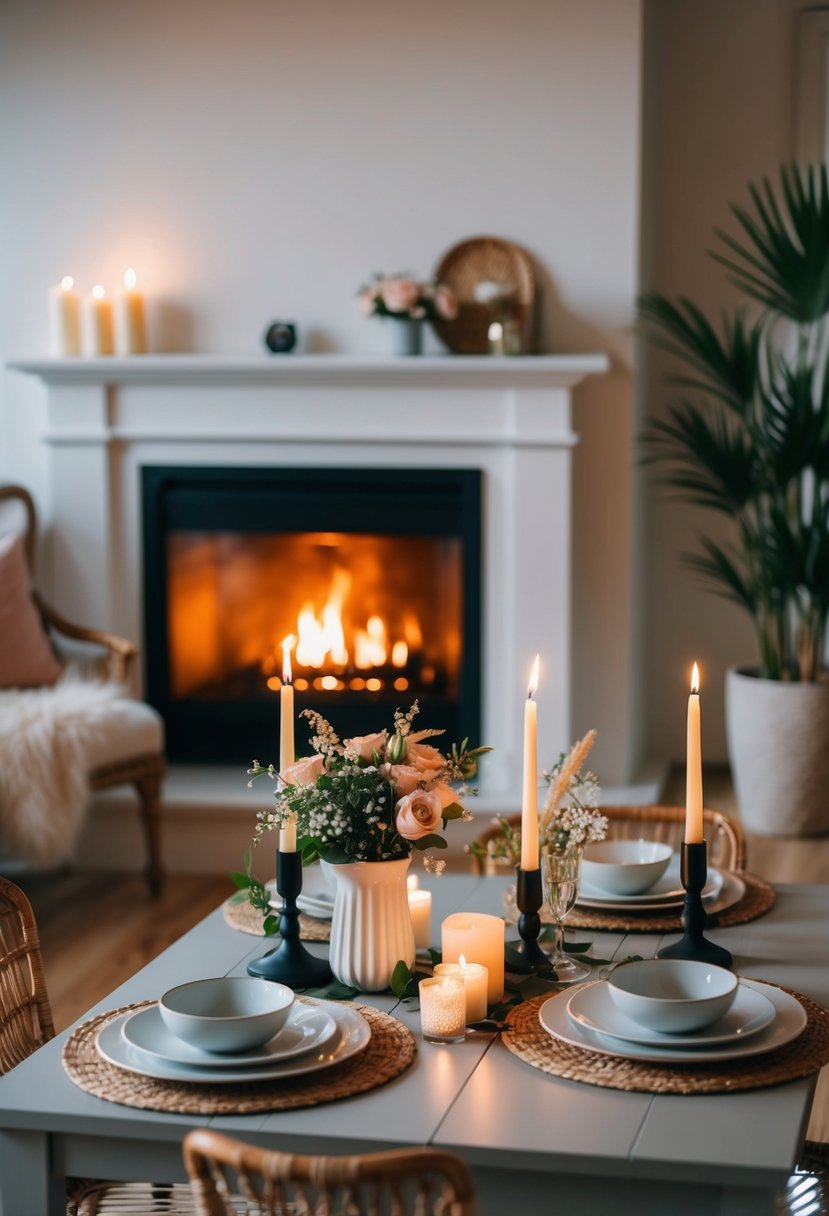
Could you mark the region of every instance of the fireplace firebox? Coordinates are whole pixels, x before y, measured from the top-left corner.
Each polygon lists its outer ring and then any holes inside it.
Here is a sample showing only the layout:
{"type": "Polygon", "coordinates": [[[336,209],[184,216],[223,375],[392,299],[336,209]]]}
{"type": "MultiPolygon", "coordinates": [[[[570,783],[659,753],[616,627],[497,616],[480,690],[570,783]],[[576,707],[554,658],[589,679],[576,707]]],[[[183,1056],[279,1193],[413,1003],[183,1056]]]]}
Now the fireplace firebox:
{"type": "MultiPolygon", "coordinates": [[[[481,473],[470,469],[285,468],[144,466],[142,479],[147,697],[166,719],[168,757],[179,762],[245,763],[255,757],[266,763],[276,759],[283,639],[293,637],[293,671],[297,708],[316,709],[330,719],[341,737],[371,732],[391,722],[394,709],[419,701],[421,724],[446,729],[448,739],[478,738],[480,731],[481,473]]],[[[304,751],[307,730],[298,726],[297,747],[304,751]]]]}

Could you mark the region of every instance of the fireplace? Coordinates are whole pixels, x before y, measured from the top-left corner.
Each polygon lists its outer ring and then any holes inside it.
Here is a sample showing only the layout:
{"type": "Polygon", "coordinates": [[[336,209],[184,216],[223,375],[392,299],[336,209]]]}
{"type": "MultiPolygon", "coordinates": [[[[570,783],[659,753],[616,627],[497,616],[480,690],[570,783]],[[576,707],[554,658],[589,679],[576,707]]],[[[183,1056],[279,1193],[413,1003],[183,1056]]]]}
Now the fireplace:
{"type": "Polygon", "coordinates": [[[391,722],[394,709],[419,701],[422,723],[446,729],[448,739],[480,737],[481,593],[481,473],[472,469],[203,467],[143,466],[142,481],[147,697],[166,720],[169,758],[174,761],[222,763],[272,759],[282,671],[282,641],[290,636],[298,704],[327,716],[342,737],[369,732],[391,722]]]}

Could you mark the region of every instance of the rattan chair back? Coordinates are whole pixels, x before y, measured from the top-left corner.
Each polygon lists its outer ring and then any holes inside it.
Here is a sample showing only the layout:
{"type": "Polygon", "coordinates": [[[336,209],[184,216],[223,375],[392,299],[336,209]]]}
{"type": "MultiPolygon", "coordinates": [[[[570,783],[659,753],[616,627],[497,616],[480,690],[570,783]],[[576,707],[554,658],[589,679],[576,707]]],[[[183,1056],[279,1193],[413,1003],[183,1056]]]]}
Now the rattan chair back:
{"type": "MultiPolygon", "coordinates": [[[[600,810],[609,820],[608,839],[635,839],[644,838],[671,843],[677,852],[684,836],[685,808],[674,806],[626,806],[601,806],[600,810]]],[[[720,869],[742,871],[746,869],[746,843],[741,825],[721,811],[705,809],[703,813],[705,837],[708,845],[708,858],[710,863],[720,869]]],[[[477,843],[485,850],[504,836],[499,823],[494,823],[477,837],[477,843]]],[[[499,870],[498,860],[479,857],[472,854],[473,866],[476,873],[493,873],[499,870]]],[[[520,829],[521,815],[508,816],[510,825],[520,829]]]]}
{"type": "Polygon", "coordinates": [[[200,1128],[184,1137],[183,1152],[198,1216],[236,1216],[240,1211],[251,1216],[362,1216],[475,1216],[476,1206],[474,1185],[465,1164],[453,1154],[426,1148],[342,1157],[300,1156],[257,1148],[200,1128]]]}
{"type": "Polygon", "coordinates": [[[45,984],[40,946],[35,918],[29,900],[15,884],[5,879],[0,879],[0,1073],[4,1074],[28,1057],[32,1052],[54,1036],[54,1024],[45,984]]]}

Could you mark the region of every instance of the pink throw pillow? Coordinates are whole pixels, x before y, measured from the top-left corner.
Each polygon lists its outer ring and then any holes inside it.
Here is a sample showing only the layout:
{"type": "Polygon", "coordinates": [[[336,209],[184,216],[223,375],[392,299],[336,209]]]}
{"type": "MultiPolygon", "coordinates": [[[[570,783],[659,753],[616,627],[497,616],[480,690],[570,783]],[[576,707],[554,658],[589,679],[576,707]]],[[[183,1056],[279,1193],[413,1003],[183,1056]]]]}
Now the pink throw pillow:
{"type": "Polygon", "coordinates": [[[20,688],[54,684],[62,672],[62,666],[55,657],[32,600],[22,536],[12,534],[0,537],[0,688],[20,688]]]}

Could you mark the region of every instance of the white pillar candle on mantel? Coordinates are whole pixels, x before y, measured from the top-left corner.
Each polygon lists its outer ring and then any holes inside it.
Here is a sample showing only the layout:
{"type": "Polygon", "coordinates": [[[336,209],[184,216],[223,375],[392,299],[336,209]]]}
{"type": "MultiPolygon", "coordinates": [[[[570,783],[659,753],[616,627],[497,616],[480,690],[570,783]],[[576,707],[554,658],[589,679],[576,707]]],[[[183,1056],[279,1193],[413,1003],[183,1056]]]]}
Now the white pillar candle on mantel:
{"type": "MultiPolygon", "coordinates": [[[[280,689],[280,774],[295,762],[294,715],[294,691],[292,681],[291,650],[296,641],[295,635],[290,635],[282,641],[283,661],[282,683],[280,689]]],[[[293,814],[281,827],[279,833],[279,851],[284,852],[296,852],[296,818],[293,814]]]]}
{"type": "Polygon", "coordinates": [[[123,286],[117,289],[115,297],[115,323],[116,347],[118,355],[133,355],[146,353],[147,345],[144,296],[136,287],[137,279],[136,272],[129,268],[125,273],[123,286]]]}
{"type": "Polygon", "coordinates": [[[686,809],[685,842],[689,844],[698,844],[703,842],[703,800],[701,746],[701,721],[698,666],[696,661],[693,666],[687,716],[686,779],[686,809]]]}
{"type": "Polygon", "coordinates": [[[417,875],[409,875],[407,879],[407,888],[408,902],[415,942],[416,950],[427,950],[431,943],[431,917],[432,897],[431,892],[420,889],[417,875]]]}
{"type": "Polygon", "coordinates": [[[523,786],[521,832],[521,870],[539,870],[538,807],[537,738],[537,704],[534,699],[538,684],[540,657],[537,653],[532,669],[525,703],[523,749],[523,786]]]}
{"type": "Polygon", "coordinates": [[[111,301],[106,297],[105,289],[100,285],[95,285],[90,295],[83,300],[83,343],[84,353],[89,356],[110,355],[114,353],[113,313],[111,301]]]}
{"type": "Polygon", "coordinates": [[[462,953],[457,963],[445,963],[437,964],[434,969],[434,976],[457,975],[464,981],[466,1001],[466,1025],[473,1024],[486,1018],[488,1009],[488,968],[482,964],[467,962],[462,953]]]}
{"type": "Polygon", "coordinates": [[[64,276],[59,284],[49,289],[49,324],[51,353],[56,356],[78,356],[81,352],[81,330],[80,303],[78,294],[74,289],[74,279],[70,276],[64,276]]]}
{"type": "Polygon", "coordinates": [[[464,984],[459,976],[446,975],[421,980],[418,987],[422,1033],[425,1039],[440,1042],[456,1042],[464,1039],[466,1023],[466,1000],[464,984]]]}
{"type": "Polygon", "coordinates": [[[487,998],[489,1005],[502,1000],[504,989],[505,922],[502,918],[487,914],[471,912],[458,912],[450,915],[442,922],[441,933],[442,963],[458,963],[462,954],[469,963],[479,963],[487,968],[487,998]]]}

